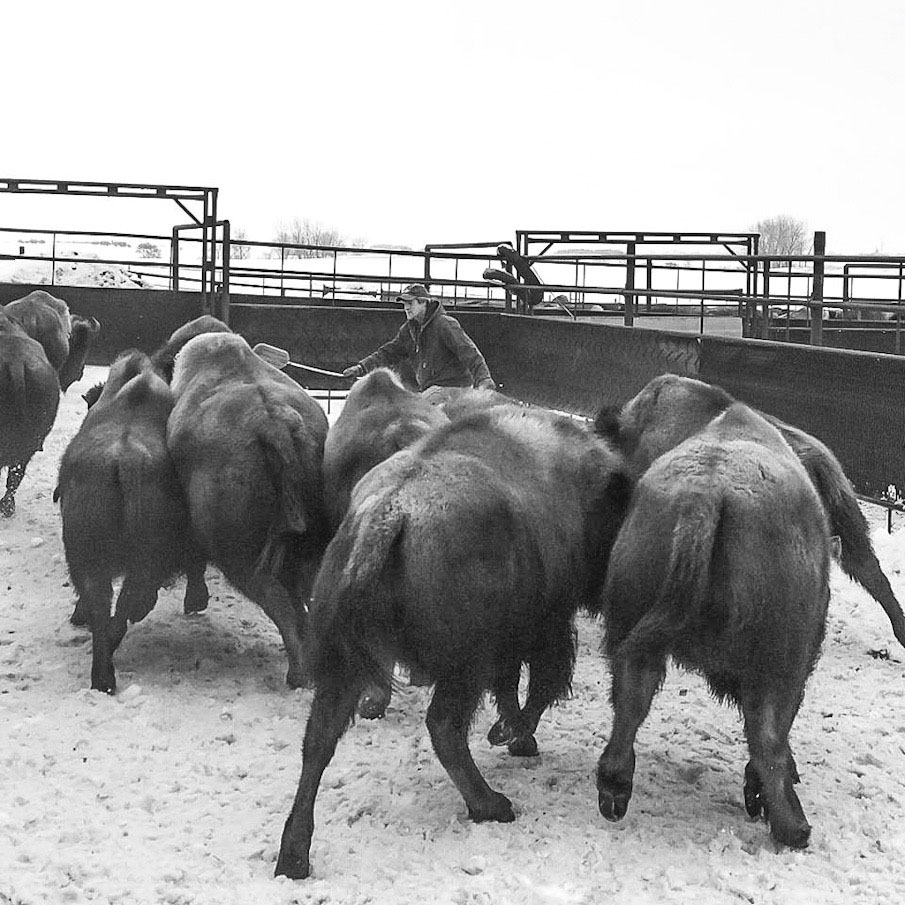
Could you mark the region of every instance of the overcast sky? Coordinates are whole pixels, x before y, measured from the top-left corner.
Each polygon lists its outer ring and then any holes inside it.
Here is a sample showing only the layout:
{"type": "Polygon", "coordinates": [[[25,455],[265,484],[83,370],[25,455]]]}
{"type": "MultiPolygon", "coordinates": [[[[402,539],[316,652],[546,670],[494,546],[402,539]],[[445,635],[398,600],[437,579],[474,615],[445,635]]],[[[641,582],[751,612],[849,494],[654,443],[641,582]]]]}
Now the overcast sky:
{"type": "MultiPolygon", "coordinates": [[[[747,4],[713,0],[448,2],[275,2],[268,0],[223,4],[163,0],[136,3],[84,1],[65,5],[19,2],[3,5],[1,177],[218,186],[219,213],[254,239],[273,239],[278,223],[304,217],[371,244],[512,239],[515,229],[673,230],[746,231],[762,218],[786,213],[827,232],[830,252],[905,254],[905,2],[898,0],[761,0],[747,4]]],[[[0,194],[0,225],[163,232],[186,219],[173,202],[69,199],[0,194]]]]}

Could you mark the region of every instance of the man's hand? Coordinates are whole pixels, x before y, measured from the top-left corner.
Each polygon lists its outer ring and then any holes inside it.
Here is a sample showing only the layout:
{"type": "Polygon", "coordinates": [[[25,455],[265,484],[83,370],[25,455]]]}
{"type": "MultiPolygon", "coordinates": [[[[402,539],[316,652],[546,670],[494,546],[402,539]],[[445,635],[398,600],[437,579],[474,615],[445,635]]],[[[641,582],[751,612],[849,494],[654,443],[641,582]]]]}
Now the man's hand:
{"type": "Polygon", "coordinates": [[[364,370],[358,363],[343,370],[342,375],[348,378],[359,378],[364,375],[364,370]]]}

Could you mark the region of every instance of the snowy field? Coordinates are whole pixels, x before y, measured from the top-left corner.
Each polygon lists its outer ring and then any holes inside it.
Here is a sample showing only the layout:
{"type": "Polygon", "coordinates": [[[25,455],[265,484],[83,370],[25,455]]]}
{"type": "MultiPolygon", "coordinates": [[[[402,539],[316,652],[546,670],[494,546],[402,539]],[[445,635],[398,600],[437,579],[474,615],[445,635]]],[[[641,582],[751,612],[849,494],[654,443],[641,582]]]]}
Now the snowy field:
{"type": "MultiPolygon", "coordinates": [[[[544,717],[537,733],[541,757],[519,761],[486,744],[492,709],[480,711],[471,738],[477,763],[489,782],[512,799],[518,819],[509,825],[471,824],[464,804],[432,752],[424,723],[428,689],[403,689],[380,723],[357,722],[341,740],[318,795],[310,880],[273,879],[280,835],[299,778],[301,738],[312,692],[284,686],[286,663],[277,631],[261,611],[209,570],[212,599],[205,615],[182,616],[182,582],[162,593],[156,610],[129,631],[116,657],[120,693],[113,698],[89,690],[91,637],[68,622],[72,601],[61,541],[59,514],[51,498],[60,456],[86,412],[80,393],[105,376],[105,369],[91,368],[63,399],[57,424],[20,487],[17,514],[0,529],[0,903],[46,903],[403,903],[739,903],[868,903],[905,901],[905,660],[879,606],[835,569],[826,643],[791,737],[802,778],[798,794],[815,831],[805,852],[775,851],[764,824],[746,818],[741,780],[747,756],[737,713],[714,703],[696,677],[673,669],[638,738],[635,795],[625,821],[609,825],[597,812],[594,769],[609,732],[608,674],[597,652],[598,627],[584,619],[573,697],[544,717]]],[[[883,512],[871,509],[875,546],[900,599],[905,600],[905,533],[900,516],[888,535],[883,512]]]]}

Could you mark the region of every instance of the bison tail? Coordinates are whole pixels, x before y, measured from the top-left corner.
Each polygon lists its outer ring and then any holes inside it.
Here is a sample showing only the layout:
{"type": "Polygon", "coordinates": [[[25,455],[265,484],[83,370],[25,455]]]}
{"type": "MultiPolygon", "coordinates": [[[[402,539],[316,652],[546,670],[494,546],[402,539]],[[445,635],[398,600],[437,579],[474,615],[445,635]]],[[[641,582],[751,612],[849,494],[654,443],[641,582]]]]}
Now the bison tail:
{"type": "Polygon", "coordinates": [[[156,565],[162,549],[167,549],[176,542],[171,533],[179,530],[179,508],[174,506],[174,501],[165,491],[167,482],[162,481],[161,464],[150,457],[126,456],[117,463],[116,474],[122,499],[123,537],[126,544],[141,557],[141,561],[156,565]]]}
{"type": "Polygon", "coordinates": [[[660,655],[667,652],[673,640],[688,630],[700,617],[708,598],[711,581],[711,563],[721,517],[721,505],[718,499],[695,498],[686,502],[680,510],[673,526],[672,541],[667,568],[656,601],[634,627],[624,642],[624,648],[629,648],[638,653],[654,653],[660,655]]]}
{"type": "Polygon", "coordinates": [[[827,450],[818,448],[800,453],[802,462],[820,498],[830,524],[830,530],[839,537],[841,544],[840,566],[849,577],[863,586],[885,611],[898,641],[905,647],[905,616],[887,577],[880,566],[871,541],[869,525],[860,507],[854,490],[837,459],[827,450]]]}
{"type": "Polygon", "coordinates": [[[268,529],[267,536],[256,566],[257,571],[275,575],[283,570],[291,546],[301,538],[314,541],[327,534],[320,480],[319,463],[312,474],[312,467],[305,464],[307,458],[305,446],[312,441],[300,435],[301,430],[298,426],[284,425],[276,421],[272,433],[262,435],[259,439],[267,467],[276,492],[276,509],[268,529]]]}
{"type": "Polygon", "coordinates": [[[819,496],[830,523],[832,532],[840,537],[842,547],[841,566],[852,578],[857,570],[857,564],[873,555],[867,522],[860,508],[854,491],[840,464],[829,451],[816,450],[799,452],[802,462],[819,496]]]}
{"type": "Polygon", "coordinates": [[[389,684],[391,677],[388,673],[388,658],[380,653],[392,646],[392,639],[386,636],[395,619],[385,608],[393,604],[381,592],[381,581],[395,548],[405,529],[405,514],[384,498],[372,498],[345,518],[327,549],[313,589],[310,611],[310,622],[315,652],[315,675],[334,671],[339,664],[368,683],[389,684]]]}
{"type": "Polygon", "coordinates": [[[15,410],[20,417],[26,412],[27,400],[26,367],[24,360],[17,357],[5,362],[6,380],[2,382],[9,388],[4,393],[7,399],[11,400],[15,410]]]}

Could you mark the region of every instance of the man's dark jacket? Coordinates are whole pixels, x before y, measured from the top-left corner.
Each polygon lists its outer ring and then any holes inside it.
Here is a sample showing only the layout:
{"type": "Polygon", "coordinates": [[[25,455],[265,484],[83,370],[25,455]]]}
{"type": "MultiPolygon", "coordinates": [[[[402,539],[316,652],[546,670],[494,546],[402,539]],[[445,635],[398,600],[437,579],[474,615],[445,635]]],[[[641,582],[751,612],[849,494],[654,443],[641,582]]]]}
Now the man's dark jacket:
{"type": "Polygon", "coordinates": [[[425,321],[422,325],[415,321],[406,321],[393,339],[384,344],[358,364],[367,372],[382,366],[390,367],[408,358],[412,365],[420,392],[432,386],[455,387],[473,387],[492,380],[483,355],[455,318],[447,314],[438,300],[430,300],[427,305],[425,321]]]}

